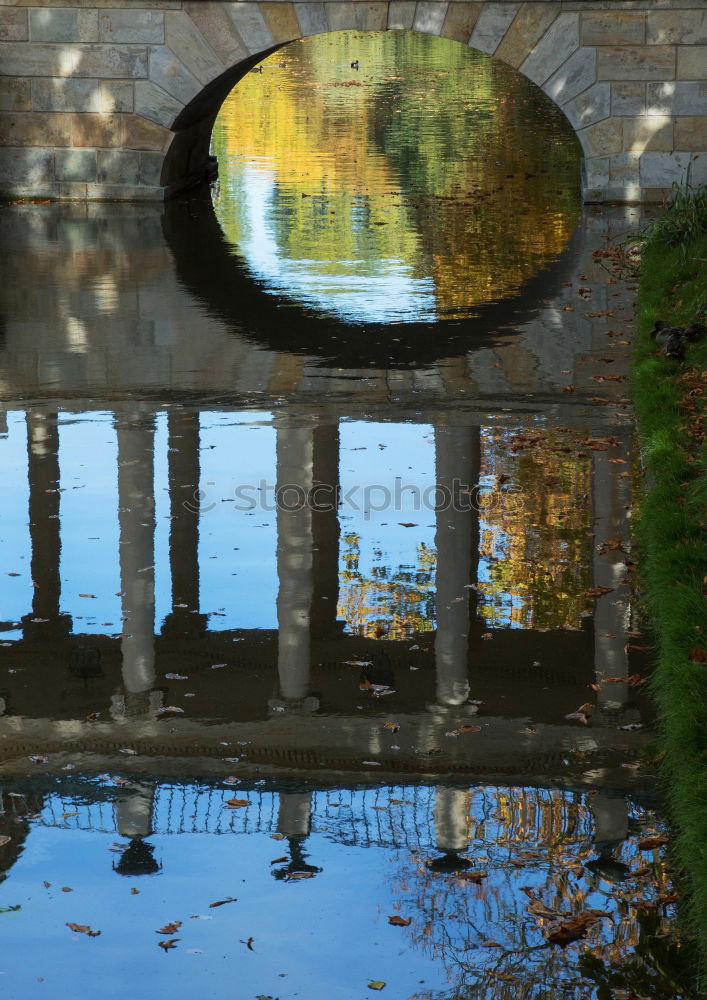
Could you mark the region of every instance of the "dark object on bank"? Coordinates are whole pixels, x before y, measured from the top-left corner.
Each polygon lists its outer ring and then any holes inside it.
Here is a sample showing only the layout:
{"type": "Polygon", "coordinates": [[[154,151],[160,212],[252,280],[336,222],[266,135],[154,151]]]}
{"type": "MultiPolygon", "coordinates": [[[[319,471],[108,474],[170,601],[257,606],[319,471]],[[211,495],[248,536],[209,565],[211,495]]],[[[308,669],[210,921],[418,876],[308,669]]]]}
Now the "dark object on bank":
{"type": "Polygon", "coordinates": [[[661,320],[657,320],[653,328],[650,332],[650,336],[655,343],[663,347],[665,356],[675,360],[683,360],[685,353],[685,347],[687,343],[697,342],[705,333],[705,326],[701,323],[696,321],[686,327],[668,326],[661,320]]]}
{"type": "Polygon", "coordinates": [[[359,62],[360,61],[356,60],[352,62],[351,61],[350,67],[353,69],[358,70],[359,68],[359,62]]]}

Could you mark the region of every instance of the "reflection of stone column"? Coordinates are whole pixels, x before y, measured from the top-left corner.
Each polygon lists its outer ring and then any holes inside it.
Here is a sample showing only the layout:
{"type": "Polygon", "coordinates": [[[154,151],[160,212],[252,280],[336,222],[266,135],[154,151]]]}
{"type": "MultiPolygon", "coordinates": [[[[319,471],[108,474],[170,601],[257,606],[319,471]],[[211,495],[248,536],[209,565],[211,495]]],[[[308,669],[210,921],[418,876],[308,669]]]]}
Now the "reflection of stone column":
{"type": "Polygon", "coordinates": [[[60,509],[60,495],[59,436],[56,413],[44,413],[28,409],[26,416],[28,452],[29,508],[29,524],[32,551],[31,560],[31,574],[33,585],[32,614],[24,618],[25,633],[30,631],[33,638],[46,637],[57,632],[68,633],[71,628],[70,616],[60,614],[60,558],[61,546],[59,513],[60,509]],[[31,622],[32,618],[45,620],[40,622],[31,622]]]}
{"type": "Polygon", "coordinates": [[[285,703],[272,706],[281,709],[289,704],[303,705],[309,692],[310,672],[310,612],[313,588],[312,575],[312,514],[307,502],[313,479],[313,436],[311,423],[300,426],[278,422],[276,451],[277,461],[277,565],[279,585],[277,602],[278,624],[278,670],[281,696],[285,703]]]}
{"type": "Polygon", "coordinates": [[[312,499],[313,571],[313,588],[311,618],[312,636],[316,638],[329,636],[337,631],[339,530],[338,509],[339,463],[339,424],[329,424],[315,427],[313,433],[313,481],[314,487],[312,499]]]}
{"type": "Polygon", "coordinates": [[[625,553],[619,548],[612,547],[620,543],[627,544],[630,537],[627,510],[630,494],[630,478],[620,474],[630,466],[610,462],[611,458],[628,456],[628,448],[624,445],[620,450],[613,448],[608,452],[594,451],[592,463],[592,488],[594,527],[593,586],[609,586],[614,590],[596,598],[593,621],[595,638],[595,671],[600,689],[598,693],[598,704],[601,709],[619,710],[625,706],[628,696],[628,683],[604,682],[605,677],[628,677],[628,663],[625,648],[630,612],[630,586],[620,581],[626,576],[625,553]]]}
{"type": "Polygon", "coordinates": [[[155,873],[161,866],[153,857],[153,845],[145,842],[143,838],[149,837],[153,831],[152,826],[155,795],[155,787],[151,783],[131,783],[130,789],[117,798],[114,805],[117,832],[122,837],[130,839],[130,843],[113,869],[123,876],[133,877],[155,873]]]}
{"type": "Polygon", "coordinates": [[[436,787],[435,792],[434,823],[436,845],[439,850],[448,853],[464,851],[467,847],[469,842],[469,794],[467,790],[442,787],[436,787]]]}
{"type": "Polygon", "coordinates": [[[594,817],[594,841],[598,846],[605,845],[615,845],[627,838],[629,825],[627,800],[623,797],[606,795],[596,791],[590,798],[592,812],[594,817]]]}
{"type": "Polygon", "coordinates": [[[168,414],[168,483],[170,498],[170,565],[172,588],[172,610],[167,618],[163,629],[164,633],[197,635],[204,634],[207,618],[199,613],[199,525],[200,441],[198,412],[172,410],[168,414]]]}
{"type": "Polygon", "coordinates": [[[301,793],[279,793],[279,805],[277,831],[284,834],[288,837],[299,836],[306,836],[310,833],[312,798],[311,791],[301,793]]]}
{"type": "Polygon", "coordinates": [[[154,585],[154,539],[155,525],[154,502],[154,415],[136,406],[132,408],[125,407],[116,417],[118,448],[118,502],[119,506],[121,597],[123,624],[121,641],[122,675],[125,694],[123,703],[114,698],[114,714],[131,716],[150,712],[156,699],[151,694],[155,679],[154,626],[155,608],[154,585]]]}
{"type": "Polygon", "coordinates": [[[454,479],[461,483],[463,489],[473,490],[480,474],[480,439],[478,427],[450,427],[441,425],[435,428],[436,483],[450,494],[456,493],[454,503],[436,511],[436,531],[435,540],[437,553],[436,578],[437,627],[435,641],[437,700],[439,706],[459,706],[465,703],[469,695],[468,668],[468,648],[471,583],[476,581],[479,542],[478,513],[474,505],[476,493],[461,493],[453,490],[454,479]]]}

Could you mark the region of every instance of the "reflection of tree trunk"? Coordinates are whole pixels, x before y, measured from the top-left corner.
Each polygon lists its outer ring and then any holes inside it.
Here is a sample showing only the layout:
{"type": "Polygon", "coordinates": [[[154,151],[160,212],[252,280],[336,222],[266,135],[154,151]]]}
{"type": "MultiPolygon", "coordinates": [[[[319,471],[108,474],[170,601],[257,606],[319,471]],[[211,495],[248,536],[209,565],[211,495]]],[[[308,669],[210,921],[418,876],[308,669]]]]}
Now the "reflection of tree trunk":
{"type": "MultiPolygon", "coordinates": [[[[59,436],[56,413],[43,413],[28,409],[26,417],[28,447],[29,523],[32,550],[31,563],[31,575],[33,584],[32,617],[48,620],[37,624],[33,631],[39,637],[46,636],[60,625],[60,558],[61,546],[59,513],[60,509],[60,493],[59,436]]],[[[71,627],[67,617],[65,632],[71,627]]]]}
{"type": "Polygon", "coordinates": [[[468,648],[471,583],[476,581],[479,539],[478,510],[468,509],[476,498],[475,493],[460,493],[452,488],[455,479],[462,484],[462,489],[471,490],[478,481],[480,468],[480,436],[478,427],[459,427],[437,426],[435,430],[436,481],[450,496],[455,493],[454,501],[437,510],[435,543],[437,552],[436,587],[437,627],[435,641],[437,700],[440,705],[457,706],[465,703],[469,694],[468,669],[468,648]]]}
{"type": "Polygon", "coordinates": [[[339,577],[338,557],[339,553],[339,526],[337,502],[339,478],[339,432],[338,423],[314,427],[313,438],[313,480],[314,484],[312,522],[313,546],[313,586],[311,616],[312,634],[315,638],[328,636],[336,632],[339,577]]]}
{"type": "Polygon", "coordinates": [[[122,674],[126,697],[126,714],[139,714],[149,709],[149,694],[155,681],[154,626],[155,607],[154,586],[154,538],[155,526],[154,503],[154,414],[145,413],[136,406],[116,414],[118,449],[118,493],[119,509],[121,596],[123,627],[121,640],[122,674]]]}
{"type": "Polygon", "coordinates": [[[442,787],[435,787],[434,823],[436,846],[440,851],[449,852],[465,851],[469,842],[469,794],[467,790],[442,787]]]}
{"type": "Polygon", "coordinates": [[[172,610],[165,623],[164,631],[195,635],[202,634],[205,627],[205,617],[199,614],[200,593],[199,546],[200,429],[198,412],[170,410],[168,417],[168,483],[170,498],[170,540],[169,544],[172,591],[172,610]]]}
{"type": "Polygon", "coordinates": [[[312,599],[312,513],[305,499],[312,485],[313,459],[313,435],[311,426],[297,427],[278,422],[276,451],[277,459],[277,565],[279,585],[277,602],[278,624],[278,669],[281,693],[284,699],[305,699],[309,690],[310,662],[310,611],[312,599]]]}
{"type": "Polygon", "coordinates": [[[628,698],[628,683],[605,683],[603,677],[628,677],[628,662],[625,647],[630,611],[630,593],[628,584],[619,582],[626,576],[625,553],[619,549],[610,549],[601,554],[596,550],[611,539],[619,539],[626,545],[630,537],[626,505],[630,496],[630,478],[620,475],[629,466],[617,465],[609,460],[614,457],[628,458],[628,449],[625,445],[619,450],[614,448],[609,452],[592,452],[592,485],[595,551],[593,557],[593,586],[612,587],[613,591],[597,598],[593,617],[595,640],[595,669],[599,686],[598,701],[601,708],[614,710],[623,708],[628,698]]]}

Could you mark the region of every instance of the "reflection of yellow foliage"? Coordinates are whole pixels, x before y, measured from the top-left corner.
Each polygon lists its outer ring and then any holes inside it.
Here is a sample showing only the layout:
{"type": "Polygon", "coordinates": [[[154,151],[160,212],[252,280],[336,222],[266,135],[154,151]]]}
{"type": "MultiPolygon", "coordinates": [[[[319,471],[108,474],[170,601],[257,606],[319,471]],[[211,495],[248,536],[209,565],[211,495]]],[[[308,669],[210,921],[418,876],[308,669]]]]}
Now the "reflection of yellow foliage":
{"type": "Polygon", "coordinates": [[[345,284],[353,272],[341,262],[355,262],[358,274],[374,274],[382,261],[399,260],[417,278],[432,279],[438,315],[455,316],[485,302],[510,294],[563,248],[578,216],[578,147],[565,120],[537,88],[506,66],[454,42],[425,35],[345,32],[309,38],[272,56],[262,64],[265,72],[246,76],[223,105],[213,136],[221,167],[221,195],[217,209],[228,238],[237,245],[249,235],[244,203],[249,191],[239,188],[246,169],[268,177],[272,187],[268,223],[281,257],[304,261],[315,274],[336,276],[345,284]],[[358,73],[348,68],[354,55],[363,69],[358,73]]]}

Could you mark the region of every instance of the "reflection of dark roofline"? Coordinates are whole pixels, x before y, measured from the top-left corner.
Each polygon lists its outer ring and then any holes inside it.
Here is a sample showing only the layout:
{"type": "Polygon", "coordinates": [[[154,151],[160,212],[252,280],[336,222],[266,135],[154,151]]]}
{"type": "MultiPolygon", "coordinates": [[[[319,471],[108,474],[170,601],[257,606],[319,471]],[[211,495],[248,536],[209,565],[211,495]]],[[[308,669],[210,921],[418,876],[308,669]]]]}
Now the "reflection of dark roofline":
{"type": "Polygon", "coordinates": [[[582,232],[577,229],[562,252],[545,267],[526,281],[516,296],[481,306],[474,317],[457,320],[441,320],[431,323],[377,324],[349,324],[337,318],[326,316],[270,293],[265,285],[252,277],[247,264],[226,239],[215,214],[208,188],[166,202],[163,225],[165,237],[172,252],[178,281],[214,315],[237,333],[271,350],[318,357],[326,365],[335,364],[353,368],[374,365],[386,370],[392,367],[414,368],[428,365],[445,358],[461,356],[473,349],[490,346],[536,316],[546,297],[570,275],[582,232]],[[400,336],[397,342],[392,341],[391,331],[400,336]]]}

